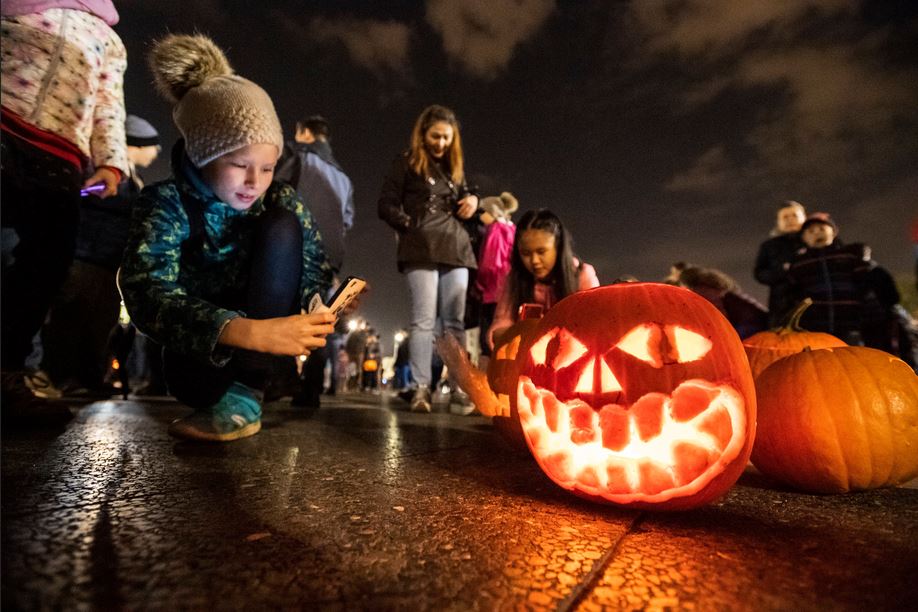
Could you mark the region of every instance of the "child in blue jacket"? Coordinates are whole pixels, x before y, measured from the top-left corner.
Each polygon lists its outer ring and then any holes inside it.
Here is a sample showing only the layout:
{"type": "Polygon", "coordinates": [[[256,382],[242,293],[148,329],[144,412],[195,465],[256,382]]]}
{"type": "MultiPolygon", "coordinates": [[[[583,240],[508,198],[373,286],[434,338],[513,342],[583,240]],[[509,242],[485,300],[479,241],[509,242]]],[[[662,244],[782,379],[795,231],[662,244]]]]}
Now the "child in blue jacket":
{"type": "Polygon", "coordinates": [[[262,392],[273,355],[302,356],[325,344],[325,335],[333,331],[333,314],[299,314],[313,294],[326,291],[332,276],[311,214],[289,185],[272,181],[275,165],[283,146],[282,131],[270,97],[258,85],[234,74],[221,50],[205,36],[170,35],[154,44],[149,59],[158,89],[175,104],[173,117],[182,137],[172,150],[172,178],[144,189],[136,203],[129,240],[118,281],[127,308],[138,329],[164,346],[164,373],[169,391],[195,412],[172,423],[169,433],[185,439],[227,441],[253,435],[260,430],[262,392]]]}

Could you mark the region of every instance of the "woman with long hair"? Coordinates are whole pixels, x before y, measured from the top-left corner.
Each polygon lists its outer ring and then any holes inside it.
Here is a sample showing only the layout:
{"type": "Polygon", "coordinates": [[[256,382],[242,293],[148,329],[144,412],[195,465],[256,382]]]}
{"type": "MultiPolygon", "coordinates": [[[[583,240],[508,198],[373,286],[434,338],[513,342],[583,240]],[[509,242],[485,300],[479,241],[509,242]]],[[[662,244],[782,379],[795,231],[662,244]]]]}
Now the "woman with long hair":
{"type": "Polygon", "coordinates": [[[592,265],[580,261],[573,253],[571,236],[558,217],[547,208],[525,212],[517,225],[510,271],[497,305],[493,322],[488,332],[488,341],[493,348],[494,338],[517,321],[522,304],[538,304],[545,312],[558,301],[575,292],[599,286],[599,281],[592,265]]]}
{"type": "MultiPolygon", "coordinates": [[[[433,105],[424,109],[415,122],[408,151],[397,156],[384,182],[378,204],[378,215],[397,232],[397,267],[406,277],[410,298],[410,347],[411,371],[417,386],[411,401],[412,411],[431,412],[431,364],[435,323],[439,314],[444,332],[454,335],[461,345],[465,345],[463,320],[469,271],[477,266],[469,235],[461,221],[471,218],[478,208],[478,197],[470,192],[464,175],[464,162],[459,123],[454,112],[445,106],[433,105]]],[[[451,410],[463,414],[469,414],[475,409],[464,392],[455,388],[451,400],[451,410]]]]}

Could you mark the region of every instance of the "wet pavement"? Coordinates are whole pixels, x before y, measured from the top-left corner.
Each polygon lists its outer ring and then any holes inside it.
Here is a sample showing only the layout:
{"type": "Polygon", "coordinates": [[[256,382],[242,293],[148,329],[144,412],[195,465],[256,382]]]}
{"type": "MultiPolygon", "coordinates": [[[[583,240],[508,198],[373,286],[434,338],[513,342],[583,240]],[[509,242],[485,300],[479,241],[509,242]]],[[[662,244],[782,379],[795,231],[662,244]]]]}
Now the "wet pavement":
{"type": "Polygon", "coordinates": [[[813,496],[781,489],[750,469],[720,503],[686,513],[660,514],[622,510],[579,500],[551,484],[529,457],[511,449],[484,417],[409,414],[401,401],[356,395],[326,399],[321,411],[308,418],[282,402],[267,406],[261,434],[225,445],[176,442],[165,433],[168,422],[186,411],[171,401],[109,401],[90,404],[63,430],[2,431],[2,608],[6,610],[65,609],[300,609],[499,610],[503,609],[912,610],[918,597],[918,488],[900,488],[837,496],[813,496]]]}

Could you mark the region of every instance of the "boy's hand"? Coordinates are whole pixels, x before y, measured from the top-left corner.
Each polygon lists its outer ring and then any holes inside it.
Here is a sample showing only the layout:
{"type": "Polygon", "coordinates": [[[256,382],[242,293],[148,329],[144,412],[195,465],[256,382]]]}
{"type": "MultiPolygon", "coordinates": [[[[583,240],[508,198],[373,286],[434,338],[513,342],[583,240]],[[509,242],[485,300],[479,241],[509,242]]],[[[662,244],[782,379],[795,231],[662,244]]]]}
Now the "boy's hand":
{"type": "Polygon", "coordinates": [[[265,339],[269,344],[262,352],[292,356],[307,355],[314,349],[326,345],[325,336],[334,332],[334,324],[336,317],[330,312],[323,313],[303,314],[286,317],[263,320],[265,339]]]}
{"type": "Polygon", "coordinates": [[[326,345],[325,336],[333,332],[336,318],[332,313],[323,313],[304,314],[260,320],[241,318],[230,320],[220,337],[220,342],[227,345],[270,354],[294,356],[307,355],[314,349],[326,345]]]}

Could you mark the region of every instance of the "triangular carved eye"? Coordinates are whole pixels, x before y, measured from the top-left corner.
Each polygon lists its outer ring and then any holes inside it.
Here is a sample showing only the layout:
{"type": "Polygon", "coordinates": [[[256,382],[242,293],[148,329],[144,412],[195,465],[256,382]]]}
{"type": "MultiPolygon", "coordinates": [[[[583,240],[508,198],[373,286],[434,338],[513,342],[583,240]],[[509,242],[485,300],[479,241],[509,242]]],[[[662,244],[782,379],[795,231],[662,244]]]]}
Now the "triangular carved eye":
{"type": "Polygon", "coordinates": [[[584,368],[579,378],[574,392],[581,393],[594,393],[595,370],[598,366],[600,369],[600,393],[613,393],[622,391],[622,387],[612,371],[604,360],[600,358],[594,358],[584,368]]]}
{"type": "Polygon", "coordinates": [[[565,329],[560,329],[560,344],[556,355],[552,364],[552,368],[556,370],[566,367],[570,365],[585,355],[588,351],[587,347],[568,331],[565,329]]]}
{"type": "Polygon", "coordinates": [[[530,349],[530,357],[535,365],[545,365],[547,360],[547,352],[549,343],[557,336],[559,329],[555,328],[542,336],[539,340],[534,343],[530,349]]]}
{"type": "Polygon", "coordinates": [[[698,360],[704,357],[712,348],[712,342],[707,338],[697,333],[676,325],[668,325],[665,331],[671,347],[674,353],[675,360],[679,363],[684,363],[698,360]]]}
{"type": "Polygon", "coordinates": [[[628,332],[616,345],[618,349],[657,368],[661,368],[663,364],[660,348],[662,334],[659,326],[651,324],[638,325],[628,332]]]}

